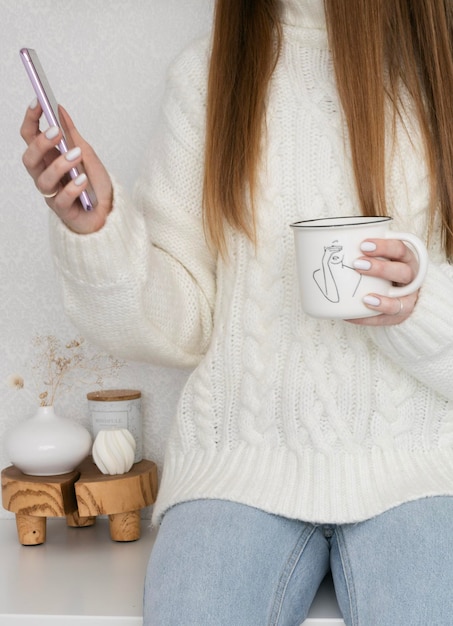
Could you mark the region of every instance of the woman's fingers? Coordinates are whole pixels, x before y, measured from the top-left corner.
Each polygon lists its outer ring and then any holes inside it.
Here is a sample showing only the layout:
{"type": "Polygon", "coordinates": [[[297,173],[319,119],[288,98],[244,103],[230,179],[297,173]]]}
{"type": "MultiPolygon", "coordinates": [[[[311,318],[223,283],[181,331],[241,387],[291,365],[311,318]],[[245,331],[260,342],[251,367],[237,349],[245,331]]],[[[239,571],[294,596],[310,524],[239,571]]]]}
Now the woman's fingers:
{"type": "Polygon", "coordinates": [[[39,104],[37,99],[35,98],[27,109],[23,122],[21,126],[20,133],[25,142],[29,145],[34,138],[39,134],[39,121],[42,114],[42,110],[39,104]]]}
{"type": "Polygon", "coordinates": [[[83,157],[83,167],[93,187],[99,203],[102,206],[100,210],[104,210],[106,204],[109,211],[110,210],[111,196],[111,180],[104,166],[91,145],[82,137],[73,123],[72,119],[64,108],[59,106],[59,116],[66,135],[70,139],[70,143],[81,148],[83,157]]]}
{"type": "Polygon", "coordinates": [[[418,297],[419,291],[407,296],[392,298],[376,294],[370,294],[365,297],[364,302],[369,309],[381,314],[376,316],[351,320],[348,321],[357,325],[376,326],[381,326],[396,325],[406,320],[412,313],[415,307],[418,297]]]}
{"type": "Polygon", "coordinates": [[[29,109],[26,114],[21,130],[21,134],[27,144],[27,148],[23,155],[22,161],[24,165],[36,184],[38,178],[48,165],[54,161],[59,155],[57,147],[62,137],[61,130],[57,127],[50,127],[43,134],[39,130],[39,116],[37,120],[33,110],[29,109]]]}
{"type": "Polygon", "coordinates": [[[112,185],[107,172],[91,146],[83,138],[77,130],[71,118],[63,108],[59,106],[59,117],[65,132],[66,141],[70,148],[67,152],[61,153],[58,147],[64,135],[58,126],[53,126],[41,133],[39,129],[39,121],[42,114],[41,106],[33,104],[27,109],[21,129],[21,134],[27,144],[27,148],[23,156],[23,163],[47,203],[72,230],[79,233],[89,233],[98,230],[104,225],[106,218],[112,207],[112,185]],[[94,211],[84,211],[79,200],[80,193],[88,188],[90,181],[98,201],[94,211]],[[80,173],[75,176],[75,167],[80,173]]]}
{"type": "MultiPolygon", "coordinates": [[[[362,250],[365,254],[354,262],[354,267],[360,274],[382,278],[394,284],[401,285],[409,284],[415,278],[418,263],[415,254],[401,240],[391,239],[376,239],[365,241],[362,245],[362,250]]],[[[369,309],[378,312],[379,316],[358,319],[349,321],[358,325],[365,325],[370,326],[399,324],[410,316],[414,309],[418,298],[418,291],[410,295],[395,298],[373,293],[367,294],[364,299],[364,303],[369,309]]]]}
{"type": "Polygon", "coordinates": [[[363,242],[361,249],[366,255],[357,260],[354,265],[355,269],[361,273],[381,277],[394,283],[403,284],[407,284],[412,281],[417,272],[418,262],[416,256],[408,246],[398,239],[376,239],[363,242]],[[361,264],[361,262],[369,264],[367,265],[361,264]]]}

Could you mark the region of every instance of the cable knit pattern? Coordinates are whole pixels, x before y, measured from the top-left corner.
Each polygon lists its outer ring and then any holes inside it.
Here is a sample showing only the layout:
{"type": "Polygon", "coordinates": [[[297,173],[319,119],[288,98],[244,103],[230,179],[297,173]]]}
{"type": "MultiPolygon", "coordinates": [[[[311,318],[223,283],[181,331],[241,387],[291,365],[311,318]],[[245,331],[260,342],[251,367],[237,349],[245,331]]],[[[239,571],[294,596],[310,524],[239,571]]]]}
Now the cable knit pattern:
{"type": "MultiPolygon", "coordinates": [[[[230,257],[225,263],[211,254],[204,239],[201,206],[205,103],[209,40],[196,42],[172,68],[158,133],[134,203],[128,200],[115,182],[115,207],[103,230],[90,236],[75,236],[53,217],[51,227],[52,243],[68,313],[88,337],[131,359],[144,359],[163,364],[194,368],[182,395],[170,439],[154,518],[157,522],[167,508],[183,500],[198,498],[231,499],[278,514],[316,522],[352,522],[368,518],[405,501],[429,495],[453,494],[453,365],[453,269],[444,260],[437,236],[430,241],[430,268],[413,315],[401,325],[371,329],[341,322],[307,318],[300,308],[291,222],[308,217],[358,213],[349,151],[328,46],[322,0],[285,0],[282,5],[285,44],[271,86],[267,110],[264,154],[258,201],[258,242],[256,247],[238,233],[228,233],[230,257]]],[[[397,123],[397,142],[388,159],[388,206],[398,230],[410,230],[425,239],[428,187],[419,134],[410,117],[397,123]]]]}

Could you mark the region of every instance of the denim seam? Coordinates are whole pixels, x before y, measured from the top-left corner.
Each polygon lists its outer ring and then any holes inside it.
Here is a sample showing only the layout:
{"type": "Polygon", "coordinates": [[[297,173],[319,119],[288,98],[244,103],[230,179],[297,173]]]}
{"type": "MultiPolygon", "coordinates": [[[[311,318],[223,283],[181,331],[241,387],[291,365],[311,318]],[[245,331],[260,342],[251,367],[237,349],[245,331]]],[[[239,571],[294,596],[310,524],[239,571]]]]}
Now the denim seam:
{"type": "Polygon", "coordinates": [[[279,580],[272,605],[272,609],[269,622],[269,626],[278,626],[279,621],[281,614],[286,591],[292,576],[303,553],[310,539],[316,530],[314,526],[308,534],[306,527],[301,532],[284,568],[279,580]]]}
{"type": "Polygon", "coordinates": [[[344,536],[344,534],[340,526],[337,526],[336,533],[339,553],[345,580],[349,603],[349,609],[351,617],[351,626],[359,626],[358,605],[356,597],[355,587],[352,573],[352,569],[349,555],[346,542],[344,536]]]}

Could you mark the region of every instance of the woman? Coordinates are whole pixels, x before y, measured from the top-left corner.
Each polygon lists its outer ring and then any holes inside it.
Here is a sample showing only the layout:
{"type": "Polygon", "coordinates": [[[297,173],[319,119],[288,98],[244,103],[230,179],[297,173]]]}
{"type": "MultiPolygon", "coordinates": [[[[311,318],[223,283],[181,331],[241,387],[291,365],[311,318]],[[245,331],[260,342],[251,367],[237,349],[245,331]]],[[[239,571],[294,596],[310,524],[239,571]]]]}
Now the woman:
{"type": "MultiPolygon", "coordinates": [[[[23,162],[52,210],[51,239],[68,313],[85,335],[120,355],[170,366],[195,368],[183,392],[168,447],[154,520],[161,525],[146,577],[145,625],[300,625],[322,579],[330,567],[346,625],[451,624],[453,572],[448,559],[453,542],[446,528],[453,515],[453,333],[450,318],[453,307],[453,213],[453,111],[452,3],[448,0],[325,0],[217,0],[213,39],[195,43],[173,66],[163,107],[162,130],[133,205],[110,177],[64,111],[62,115],[78,151],[71,153],[72,162],[55,154],[56,130],[39,133],[40,106],[29,107],[21,131],[28,146],[23,162]],[[420,292],[397,300],[376,294],[366,296],[367,306],[382,315],[351,321],[314,320],[300,310],[290,223],[299,219],[359,213],[392,215],[398,230],[409,230],[428,241],[431,265],[420,292]],[[66,182],[64,175],[82,160],[99,200],[95,212],[84,213],[76,200],[87,180],[66,182]]],[[[406,284],[413,278],[417,263],[410,249],[394,239],[365,241],[358,271],[406,284]]]]}

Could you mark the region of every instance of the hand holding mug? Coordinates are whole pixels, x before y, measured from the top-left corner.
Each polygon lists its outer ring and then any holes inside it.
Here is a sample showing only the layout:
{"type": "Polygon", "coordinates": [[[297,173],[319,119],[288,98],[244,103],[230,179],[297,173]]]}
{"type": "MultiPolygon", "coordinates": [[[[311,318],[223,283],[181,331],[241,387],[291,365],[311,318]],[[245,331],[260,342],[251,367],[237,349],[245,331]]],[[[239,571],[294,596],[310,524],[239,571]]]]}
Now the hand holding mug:
{"type": "MultiPolygon", "coordinates": [[[[378,239],[374,240],[367,240],[362,243],[361,248],[363,255],[354,262],[354,267],[360,274],[380,277],[390,281],[395,285],[403,285],[411,283],[418,272],[418,259],[411,249],[400,240],[392,239],[378,239]]],[[[419,289],[405,296],[391,297],[377,293],[370,293],[363,298],[365,305],[380,314],[375,316],[348,320],[353,323],[361,325],[392,325],[399,324],[410,316],[418,299],[419,289]]]]}
{"type": "Polygon", "coordinates": [[[295,239],[297,268],[303,308],[308,315],[321,318],[355,320],[379,316],[384,316],[379,321],[359,322],[376,324],[395,323],[397,315],[402,322],[404,307],[406,303],[405,317],[411,312],[416,301],[417,294],[427,270],[428,256],[426,248],[419,238],[409,233],[392,232],[389,228],[392,218],[376,216],[350,216],[346,217],[306,220],[292,224],[295,239]],[[395,314],[391,322],[388,318],[395,314]]]}

